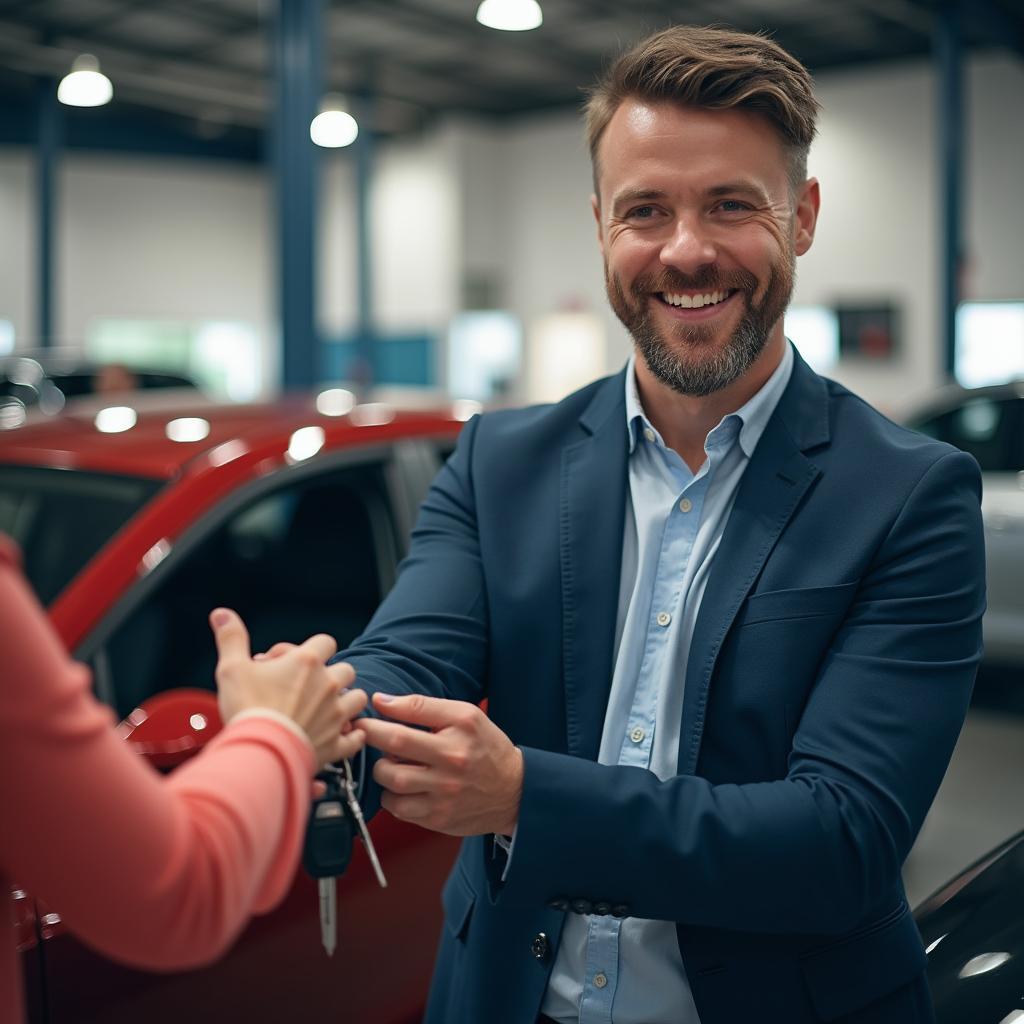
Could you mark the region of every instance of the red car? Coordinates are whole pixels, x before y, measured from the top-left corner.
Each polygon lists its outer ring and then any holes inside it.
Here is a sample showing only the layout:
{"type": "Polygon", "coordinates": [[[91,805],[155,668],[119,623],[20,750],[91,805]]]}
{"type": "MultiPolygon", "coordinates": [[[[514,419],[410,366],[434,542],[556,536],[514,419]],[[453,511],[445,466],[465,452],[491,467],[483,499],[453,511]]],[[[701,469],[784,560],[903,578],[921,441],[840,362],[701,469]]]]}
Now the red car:
{"type": "MultiPolygon", "coordinates": [[[[0,529],[19,542],[30,577],[69,650],[92,667],[97,696],[113,708],[129,741],[163,770],[191,755],[220,727],[211,695],[215,652],[205,617],[221,604],[237,609],[250,627],[254,650],[324,631],[344,645],[360,631],[391,584],[419,503],[462,424],[454,412],[400,412],[383,405],[354,405],[345,392],[326,392],[316,398],[246,406],[198,406],[191,411],[145,412],[145,404],[75,413],[0,433],[0,529]]],[[[390,886],[379,890],[360,844],[339,889],[338,949],[329,959],[320,945],[316,885],[300,869],[287,899],[274,913],[255,920],[223,960],[207,970],[159,976],[128,969],[93,953],[61,927],[59,906],[44,907],[20,893],[18,925],[31,1021],[52,1024],[224,1021],[338,1020],[400,1024],[420,1019],[441,922],[440,887],[456,851],[456,842],[379,815],[371,827],[390,886]]],[[[74,851],[69,849],[67,871],[75,872],[74,851]]]]}

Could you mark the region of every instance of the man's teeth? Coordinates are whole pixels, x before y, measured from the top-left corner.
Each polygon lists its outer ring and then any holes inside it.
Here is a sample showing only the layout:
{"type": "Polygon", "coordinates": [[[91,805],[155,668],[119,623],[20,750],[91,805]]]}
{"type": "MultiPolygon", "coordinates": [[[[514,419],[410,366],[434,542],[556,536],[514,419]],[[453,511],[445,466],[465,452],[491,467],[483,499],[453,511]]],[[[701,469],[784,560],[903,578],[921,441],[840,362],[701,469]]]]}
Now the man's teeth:
{"type": "Polygon", "coordinates": [[[729,296],[730,292],[726,291],[718,291],[710,293],[706,293],[702,295],[693,295],[666,293],[662,293],[662,298],[667,304],[684,308],[700,308],[707,305],[717,304],[723,301],[729,296]]]}

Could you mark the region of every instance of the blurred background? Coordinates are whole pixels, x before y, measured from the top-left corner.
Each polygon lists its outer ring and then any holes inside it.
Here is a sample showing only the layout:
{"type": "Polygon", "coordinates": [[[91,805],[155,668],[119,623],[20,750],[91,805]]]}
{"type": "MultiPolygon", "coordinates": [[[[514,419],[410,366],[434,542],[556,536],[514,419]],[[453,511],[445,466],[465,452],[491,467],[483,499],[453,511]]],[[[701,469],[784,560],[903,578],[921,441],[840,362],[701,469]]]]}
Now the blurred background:
{"type": "MultiPolygon", "coordinates": [[[[801,264],[787,331],[816,366],[895,413],[953,377],[972,386],[1024,374],[1024,290],[1020,272],[1024,214],[1018,187],[1024,156],[1024,13],[1014,0],[957,5],[936,0],[738,0],[713,4],[546,0],[538,28],[507,32],[482,25],[470,0],[191,0],[160,6],[125,0],[3,0],[0,17],[0,354],[49,348],[97,362],[126,362],[193,377],[214,393],[239,400],[334,378],[436,388],[473,399],[549,400],[623,363],[629,343],[606,304],[589,206],[589,168],[577,114],[583,89],[618,49],[671,22],[724,22],[740,29],[769,31],[813,70],[824,111],[809,170],[822,180],[823,205],[817,241],[801,264]],[[75,66],[97,67],[110,84],[97,94],[65,97],[97,106],[69,106],[57,94],[75,66]],[[359,135],[343,148],[318,147],[310,139],[310,122],[330,108],[324,143],[348,142],[356,119],[359,135]]],[[[492,0],[499,16],[522,17],[518,0],[492,0]]]]}
{"type": "Polygon", "coordinates": [[[680,21],[768,32],[812,69],[823,111],[808,170],[821,181],[822,207],[815,245],[801,261],[786,330],[807,360],[889,414],[973,452],[985,471],[990,598],[989,655],[953,767],[906,870],[912,905],[987,848],[1024,826],[1018,793],[1024,769],[1024,245],[1024,5],[1018,0],[631,0],[190,0],[158,5],[129,0],[0,0],[0,360],[5,368],[0,427],[16,428],[89,391],[197,387],[211,398],[242,402],[343,384],[356,392],[391,391],[414,403],[442,398],[497,404],[555,400],[626,361],[630,342],[607,306],[589,201],[590,169],[579,118],[582,91],[614,55],[649,32],[680,21]]]}

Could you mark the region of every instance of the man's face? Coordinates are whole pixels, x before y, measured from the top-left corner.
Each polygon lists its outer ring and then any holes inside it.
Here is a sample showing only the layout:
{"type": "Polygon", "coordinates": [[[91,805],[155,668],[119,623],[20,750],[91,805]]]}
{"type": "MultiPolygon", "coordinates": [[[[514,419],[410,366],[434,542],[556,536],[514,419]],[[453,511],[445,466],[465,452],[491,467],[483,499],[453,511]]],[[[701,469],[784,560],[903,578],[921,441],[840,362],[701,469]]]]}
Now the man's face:
{"type": "Polygon", "coordinates": [[[728,386],[746,372],[771,339],[782,340],[782,316],[793,289],[795,258],[811,245],[818,202],[817,182],[806,182],[794,200],[789,186],[787,153],[769,121],[741,110],[716,111],[628,100],[619,107],[605,131],[599,146],[599,194],[594,201],[609,300],[654,376],[673,390],[688,395],[706,395],[728,386]]]}

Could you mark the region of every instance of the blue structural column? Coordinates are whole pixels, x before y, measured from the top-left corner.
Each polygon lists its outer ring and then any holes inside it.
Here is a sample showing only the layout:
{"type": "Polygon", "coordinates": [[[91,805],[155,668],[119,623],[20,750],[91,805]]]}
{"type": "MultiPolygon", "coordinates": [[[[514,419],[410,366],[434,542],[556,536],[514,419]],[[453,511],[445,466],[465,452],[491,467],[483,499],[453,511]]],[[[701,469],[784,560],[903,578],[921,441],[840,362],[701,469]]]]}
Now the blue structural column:
{"type": "Polygon", "coordinates": [[[935,47],[938,84],[938,123],[941,232],[940,257],[940,332],[945,372],[952,378],[955,370],[956,350],[956,315],[966,257],[963,242],[963,158],[966,127],[964,112],[962,8],[959,0],[948,0],[939,12],[936,28],[935,47]]]}
{"type": "Polygon", "coordinates": [[[36,190],[37,224],[37,301],[36,306],[37,342],[40,347],[49,347],[55,344],[54,289],[56,274],[56,259],[55,232],[57,204],[56,199],[56,177],[61,145],[61,114],[56,94],[56,82],[48,78],[39,80],[37,90],[37,186],[36,190]]]}
{"type": "Polygon", "coordinates": [[[317,111],[321,89],[323,0],[278,0],[273,45],[276,88],[276,103],[272,136],[277,232],[277,290],[282,351],[282,383],[286,389],[311,387],[320,374],[320,348],[316,325],[316,227],[318,187],[315,146],[310,139],[309,126],[317,111]]]}
{"type": "Polygon", "coordinates": [[[370,385],[374,382],[376,363],[375,355],[376,337],[373,310],[373,259],[370,210],[370,200],[374,155],[374,136],[372,103],[368,92],[363,92],[358,99],[355,114],[360,129],[355,144],[356,172],[358,300],[357,317],[357,358],[363,385],[370,385]]]}

